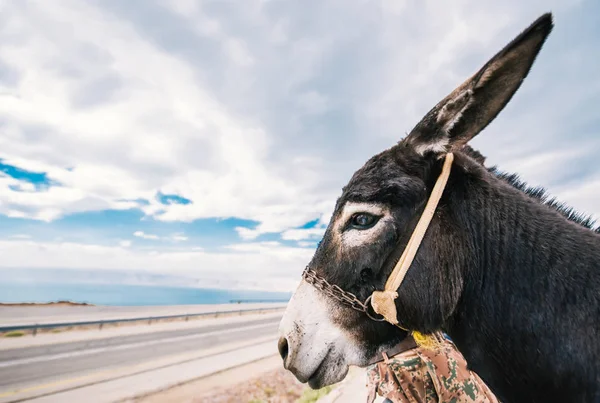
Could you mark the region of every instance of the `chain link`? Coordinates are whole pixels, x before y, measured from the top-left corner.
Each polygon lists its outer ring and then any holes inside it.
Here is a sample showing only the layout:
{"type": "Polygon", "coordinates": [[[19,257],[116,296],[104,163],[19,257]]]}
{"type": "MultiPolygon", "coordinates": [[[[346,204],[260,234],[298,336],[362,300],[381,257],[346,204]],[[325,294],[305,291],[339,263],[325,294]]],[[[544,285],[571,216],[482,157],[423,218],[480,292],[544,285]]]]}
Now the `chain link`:
{"type": "Polygon", "coordinates": [[[354,294],[345,291],[338,286],[330,284],[327,280],[317,275],[317,273],[307,267],[303,272],[302,276],[305,281],[334,299],[360,312],[369,314],[367,305],[359,300],[354,294]]]}

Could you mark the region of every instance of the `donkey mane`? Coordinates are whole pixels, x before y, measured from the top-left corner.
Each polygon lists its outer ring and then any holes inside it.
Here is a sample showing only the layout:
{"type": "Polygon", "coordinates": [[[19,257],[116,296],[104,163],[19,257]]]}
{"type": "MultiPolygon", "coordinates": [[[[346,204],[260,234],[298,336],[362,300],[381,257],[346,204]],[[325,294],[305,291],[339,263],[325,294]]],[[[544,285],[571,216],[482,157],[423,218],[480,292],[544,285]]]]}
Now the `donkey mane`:
{"type": "MultiPolygon", "coordinates": [[[[555,197],[551,196],[546,189],[540,186],[530,186],[520,178],[519,174],[506,172],[501,170],[496,166],[486,167],[488,171],[500,179],[534,199],[547,206],[556,210],[568,220],[578,224],[593,231],[594,232],[600,234],[600,225],[596,226],[596,220],[590,215],[579,212],[574,208],[559,200],[555,197]]],[[[486,158],[478,151],[466,144],[461,151],[482,165],[484,165],[486,158]]]]}
{"type": "Polygon", "coordinates": [[[554,209],[564,216],[567,219],[593,231],[600,234],[600,225],[595,228],[595,219],[590,215],[579,212],[574,208],[559,200],[555,197],[550,196],[545,188],[538,186],[530,186],[525,182],[521,180],[518,174],[500,171],[496,166],[487,169],[492,173],[502,180],[531,197],[537,200],[541,203],[554,209]]]}

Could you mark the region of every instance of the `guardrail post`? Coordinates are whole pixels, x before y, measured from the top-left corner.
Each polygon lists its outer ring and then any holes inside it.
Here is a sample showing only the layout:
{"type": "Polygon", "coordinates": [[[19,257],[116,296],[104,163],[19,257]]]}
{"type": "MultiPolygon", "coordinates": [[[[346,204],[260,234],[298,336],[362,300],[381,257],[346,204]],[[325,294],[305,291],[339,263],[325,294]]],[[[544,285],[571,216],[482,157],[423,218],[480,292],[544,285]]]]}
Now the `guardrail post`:
{"type": "Polygon", "coordinates": [[[186,323],[189,319],[189,315],[186,315],[185,318],[186,323]]]}
{"type": "Polygon", "coordinates": [[[36,336],[37,332],[37,323],[36,325],[33,329],[32,335],[35,336],[36,336]]]}
{"type": "Polygon", "coordinates": [[[102,322],[100,322],[99,326],[99,330],[102,330],[103,326],[104,323],[102,322]]]}

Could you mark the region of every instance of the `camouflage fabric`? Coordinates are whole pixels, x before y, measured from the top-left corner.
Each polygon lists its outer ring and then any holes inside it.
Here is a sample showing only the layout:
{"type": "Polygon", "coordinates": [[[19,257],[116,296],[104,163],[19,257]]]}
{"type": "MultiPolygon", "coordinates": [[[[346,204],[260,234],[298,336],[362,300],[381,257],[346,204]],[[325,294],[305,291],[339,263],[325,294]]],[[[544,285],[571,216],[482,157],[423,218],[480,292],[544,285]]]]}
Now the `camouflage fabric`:
{"type": "Polygon", "coordinates": [[[367,368],[367,375],[369,392],[368,403],[372,403],[378,394],[394,403],[438,403],[498,403],[497,399],[476,373],[468,370],[466,360],[450,340],[443,339],[441,345],[435,349],[415,348],[383,361],[372,365],[367,368]]]}

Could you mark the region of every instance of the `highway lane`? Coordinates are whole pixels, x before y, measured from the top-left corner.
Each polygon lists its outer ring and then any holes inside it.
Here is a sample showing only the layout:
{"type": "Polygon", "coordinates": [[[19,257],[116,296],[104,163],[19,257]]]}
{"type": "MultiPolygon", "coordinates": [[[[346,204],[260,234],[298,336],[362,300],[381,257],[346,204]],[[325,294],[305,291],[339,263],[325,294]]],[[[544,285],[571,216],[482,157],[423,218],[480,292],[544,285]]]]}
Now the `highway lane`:
{"type": "Polygon", "coordinates": [[[251,319],[231,323],[213,324],[200,327],[171,330],[65,343],[6,350],[0,350],[0,395],[4,392],[56,381],[86,374],[114,369],[154,360],[158,358],[194,352],[233,342],[244,341],[275,335],[281,317],[277,315],[262,316],[258,315],[251,319]]]}
{"type": "MultiPolygon", "coordinates": [[[[154,332],[86,340],[64,343],[53,344],[6,350],[0,350],[0,368],[10,364],[15,360],[36,359],[34,358],[44,359],[52,356],[56,354],[66,354],[70,352],[75,352],[115,346],[126,345],[143,342],[154,341],[160,341],[177,337],[221,331],[232,327],[232,325],[227,323],[221,323],[204,326],[200,328],[187,328],[154,332]]],[[[258,319],[254,318],[240,322],[236,322],[236,327],[242,327],[250,325],[265,324],[273,323],[273,318],[264,318],[258,319]]]]}

